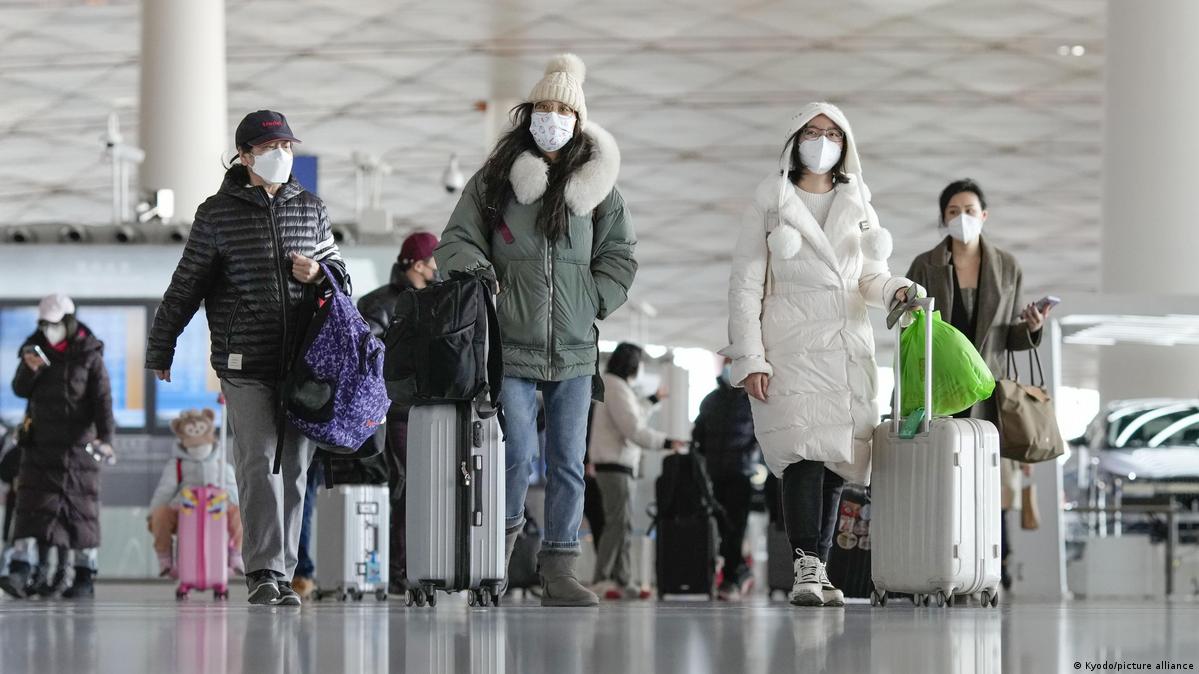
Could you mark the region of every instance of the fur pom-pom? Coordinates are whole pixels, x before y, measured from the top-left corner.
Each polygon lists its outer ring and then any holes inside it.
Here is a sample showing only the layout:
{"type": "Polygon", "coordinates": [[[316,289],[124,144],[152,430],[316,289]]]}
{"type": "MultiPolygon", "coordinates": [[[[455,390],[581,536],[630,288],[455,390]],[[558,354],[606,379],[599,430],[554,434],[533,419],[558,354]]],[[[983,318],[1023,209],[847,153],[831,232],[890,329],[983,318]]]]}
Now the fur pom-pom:
{"type": "Polygon", "coordinates": [[[768,248],[774,254],[783,259],[790,259],[799,254],[803,244],[803,238],[799,231],[789,225],[781,225],[768,236],[768,248]]]}
{"type": "Polygon", "coordinates": [[[565,53],[556,56],[551,59],[547,65],[545,73],[547,75],[559,72],[563,72],[576,79],[580,85],[585,81],[586,71],[585,65],[581,58],[572,53],[565,53]]]}
{"type": "Polygon", "coordinates": [[[875,227],[861,234],[861,247],[863,255],[869,260],[884,262],[888,260],[893,250],[893,240],[890,232],[881,227],[875,227]]]}

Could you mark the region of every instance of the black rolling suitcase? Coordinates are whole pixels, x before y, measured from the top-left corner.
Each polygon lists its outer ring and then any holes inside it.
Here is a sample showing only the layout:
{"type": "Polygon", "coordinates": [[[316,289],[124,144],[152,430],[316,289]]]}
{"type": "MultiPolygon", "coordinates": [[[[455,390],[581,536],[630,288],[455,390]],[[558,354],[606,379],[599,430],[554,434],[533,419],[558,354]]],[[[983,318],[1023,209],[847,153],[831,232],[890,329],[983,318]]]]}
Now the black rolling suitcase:
{"type": "Polygon", "coordinates": [[[710,598],[714,597],[716,563],[719,538],[716,518],[722,514],[712,494],[712,489],[701,457],[689,453],[668,456],[663,460],[662,474],[655,483],[656,510],[651,510],[656,531],[656,565],[659,599],[672,595],[706,595],[710,598]]]}
{"type": "Polygon", "coordinates": [[[837,527],[827,567],[829,580],[849,598],[869,598],[873,587],[871,578],[870,527],[870,500],[864,487],[847,485],[843,488],[839,508],[837,527]]]}

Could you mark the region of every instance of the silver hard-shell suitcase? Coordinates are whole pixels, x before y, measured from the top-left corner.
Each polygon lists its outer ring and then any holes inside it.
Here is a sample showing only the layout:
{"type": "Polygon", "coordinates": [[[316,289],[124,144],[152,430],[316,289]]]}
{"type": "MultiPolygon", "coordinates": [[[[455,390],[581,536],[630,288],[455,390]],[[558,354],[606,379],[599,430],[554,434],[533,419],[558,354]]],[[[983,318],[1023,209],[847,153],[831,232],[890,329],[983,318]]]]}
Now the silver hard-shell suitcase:
{"type": "MultiPolygon", "coordinates": [[[[885,605],[888,593],[911,593],[916,604],[952,605],[956,597],[979,595],[983,605],[997,606],[1000,580],[1000,526],[999,437],[995,426],[986,420],[949,418],[924,419],[917,434],[911,439],[900,438],[901,372],[897,346],[893,420],[878,425],[873,438],[872,517],[872,577],[875,587],[871,604],[885,605]]],[[[932,321],[927,319],[925,335],[924,401],[931,401],[932,363],[932,321]]],[[[931,317],[933,303],[930,298],[917,301],[931,317]]]]}
{"type": "Polygon", "coordinates": [[[491,409],[482,414],[474,402],[415,406],[411,411],[408,424],[408,453],[406,487],[407,528],[406,535],[407,570],[410,587],[408,601],[419,606],[436,604],[436,591],[454,592],[467,591],[471,605],[498,605],[504,578],[505,451],[498,418],[491,409]]]}
{"type": "Polygon", "coordinates": [[[361,600],[364,595],[372,594],[380,601],[387,599],[389,559],[390,506],[387,487],[383,485],[338,485],[318,493],[316,509],[316,553],[317,599],[333,595],[344,601],[350,599],[361,600]]]}

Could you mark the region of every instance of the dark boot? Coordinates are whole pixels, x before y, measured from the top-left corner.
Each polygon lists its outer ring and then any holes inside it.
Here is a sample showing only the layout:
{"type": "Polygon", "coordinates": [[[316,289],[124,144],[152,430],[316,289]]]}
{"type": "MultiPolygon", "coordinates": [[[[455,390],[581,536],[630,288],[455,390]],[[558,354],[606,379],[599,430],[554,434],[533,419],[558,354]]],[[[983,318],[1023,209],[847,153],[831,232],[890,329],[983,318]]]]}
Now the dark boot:
{"type": "Polygon", "coordinates": [[[548,551],[543,548],[538,557],[543,592],[542,599],[542,607],[587,607],[598,606],[599,602],[598,598],[594,593],[579,582],[575,573],[575,565],[579,554],[577,550],[569,551],[548,551]]]}
{"type": "Polygon", "coordinates": [[[27,597],[30,580],[33,573],[33,568],[29,563],[22,561],[11,561],[8,575],[0,577],[0,590],[17,599],[22,599],[27,597]]]}
{"type": "Polygon", "coordinates": [[[65,599],[89,599],[94,598],[94,585],[93,580],[96,572],[87,567],[76,567],[74,581],[70,588],[63,592],[62,597],[65,599]]]}

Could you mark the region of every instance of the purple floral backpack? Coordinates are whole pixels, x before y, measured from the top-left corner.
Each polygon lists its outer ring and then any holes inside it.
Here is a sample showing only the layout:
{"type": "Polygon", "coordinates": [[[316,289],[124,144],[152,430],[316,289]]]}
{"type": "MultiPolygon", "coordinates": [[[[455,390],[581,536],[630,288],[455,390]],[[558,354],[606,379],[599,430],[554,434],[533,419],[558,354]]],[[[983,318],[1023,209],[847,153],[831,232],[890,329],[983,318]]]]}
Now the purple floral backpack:
{"type": "MultiPolygon", "coordinates": [[[[319,307],[311,321],[284,389],[284,401],[288,421],[326,451],[338,454],[354,454],[384,424],[390,404],[382,375],[384,354],[383,344],[373,334],[352,301],[334,281],[333,295],[319,307]]],[[[322,264],[326,278],[334,278],[322,264]]]]}

